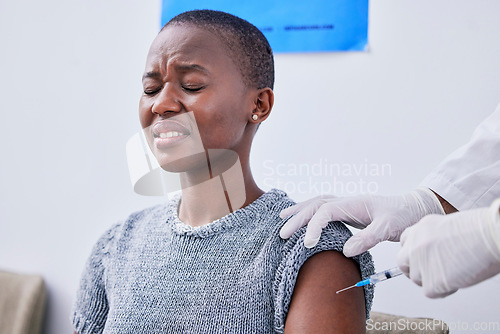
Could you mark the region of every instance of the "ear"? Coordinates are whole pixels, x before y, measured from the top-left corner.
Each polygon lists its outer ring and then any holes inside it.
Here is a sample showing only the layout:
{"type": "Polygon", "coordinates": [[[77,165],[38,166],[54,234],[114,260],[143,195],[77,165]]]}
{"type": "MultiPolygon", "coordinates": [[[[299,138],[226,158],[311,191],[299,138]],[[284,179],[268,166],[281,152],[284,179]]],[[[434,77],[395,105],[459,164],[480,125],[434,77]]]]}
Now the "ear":
{"type": "Polygon", "coordinates": [[[258,90],[254,103],[254,109],[250,117],[250,122],[256,124],[260,123],[266,119],[269,115],[272,109],[274,102],[274,94],[271,88],[268,87],[258,90]]]}

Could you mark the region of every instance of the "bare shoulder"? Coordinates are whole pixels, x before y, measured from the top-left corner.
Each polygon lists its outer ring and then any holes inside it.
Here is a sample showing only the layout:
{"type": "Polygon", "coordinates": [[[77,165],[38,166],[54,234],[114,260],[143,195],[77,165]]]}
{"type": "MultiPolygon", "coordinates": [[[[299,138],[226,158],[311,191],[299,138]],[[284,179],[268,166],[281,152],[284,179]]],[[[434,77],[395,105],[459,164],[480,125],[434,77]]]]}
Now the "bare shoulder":
{"type": "Polygon", "coordinates": [[[285,325],[285,333],[365,333],[366,329],[365,304],[364,290],[360,288],[352,289],[336,295],[336,291],[353,284],[361,279],[359,269],[356,262],[335,251],[324,251],[314,255],[306,261],[299,271],[285,325]]]}

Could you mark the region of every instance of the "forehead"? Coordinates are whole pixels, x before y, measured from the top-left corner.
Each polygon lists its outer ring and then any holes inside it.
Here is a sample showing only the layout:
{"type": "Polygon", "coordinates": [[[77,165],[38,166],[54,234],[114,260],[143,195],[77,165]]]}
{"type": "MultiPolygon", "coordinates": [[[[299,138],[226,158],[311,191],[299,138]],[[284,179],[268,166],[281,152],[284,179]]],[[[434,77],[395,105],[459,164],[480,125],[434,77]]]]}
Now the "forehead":
{"type": "Polygon", "coordinates": [[[175,61],[211,65],[234,64],[233,60],[228,56],[229,52],[227,47],[218,36],[210,32],[194,26],[186,24],[173,24],[160,32],[153,42],[150,48],[147,59],[147,66],[167,65],[168,62],[175,61]]]}

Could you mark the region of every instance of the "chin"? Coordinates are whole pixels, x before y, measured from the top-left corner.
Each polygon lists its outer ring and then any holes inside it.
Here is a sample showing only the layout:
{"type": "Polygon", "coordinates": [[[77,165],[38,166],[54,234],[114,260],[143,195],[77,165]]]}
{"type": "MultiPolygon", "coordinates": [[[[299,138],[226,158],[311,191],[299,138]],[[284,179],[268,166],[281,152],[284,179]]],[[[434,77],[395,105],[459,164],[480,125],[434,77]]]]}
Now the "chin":
{"type": "Polygon", "coordinates": [[[170,155],[159,153],[155,153],[159,164],[163,170],[174,173],[193,172],[197,172],[205,174],[209,173],[208,172],[208,165],[207,158],[205,152],[197,153],[198,154],[190,155],[185,157],[177,158],[170,155]]]}

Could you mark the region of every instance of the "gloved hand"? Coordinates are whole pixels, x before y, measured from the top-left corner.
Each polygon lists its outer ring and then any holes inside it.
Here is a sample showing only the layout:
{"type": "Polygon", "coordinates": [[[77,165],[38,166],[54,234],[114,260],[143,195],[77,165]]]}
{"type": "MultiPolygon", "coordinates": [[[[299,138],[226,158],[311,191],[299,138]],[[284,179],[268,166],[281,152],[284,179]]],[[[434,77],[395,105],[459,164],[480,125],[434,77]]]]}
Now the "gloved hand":
{"type": "Polygon", "coordinates": [[[453,293],[458,289],[470,286],[500,273],[500,216],[499,212],[500,200],[497,200],[491,207],[455,213],[444,216],[431,215],[424,218],[417,224],[405,230],[401,237],[402,248],[398,256],[398,265],[405,274],[417,284],[423,287],[425,295],[432,298],[443,297],[453,293]]]}
{"type": "Polygon", "coordinates": [[[386,196],[366,195],[344,198],[338,198],[331,196],[321,196],[293,206],[282,211],[279,216],[284,218],[294,214],[281,229],[280,234],[281,238],[289,238],[296,230],[308,224],[304,242],[306,247],[311,248],[317,244],[323,228],[331,221],[341,221],[359,229],[364,229],[352,237],[345,243],[343,251],[346,257],[351,257],[357,255],[371,248],[380,242],[385,240],[398,241],[402,232],[408,227],[416,223],[423,217],[429,214],[444,214],[443,208],[433,192],[425,188],[420,188],[403,195],[397,196],[386,196]]]}

